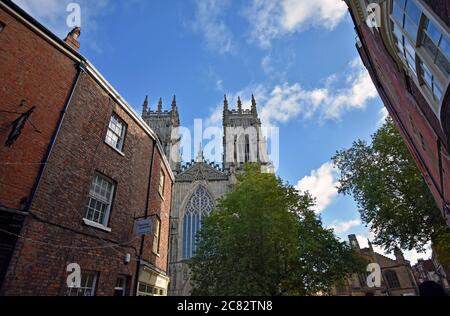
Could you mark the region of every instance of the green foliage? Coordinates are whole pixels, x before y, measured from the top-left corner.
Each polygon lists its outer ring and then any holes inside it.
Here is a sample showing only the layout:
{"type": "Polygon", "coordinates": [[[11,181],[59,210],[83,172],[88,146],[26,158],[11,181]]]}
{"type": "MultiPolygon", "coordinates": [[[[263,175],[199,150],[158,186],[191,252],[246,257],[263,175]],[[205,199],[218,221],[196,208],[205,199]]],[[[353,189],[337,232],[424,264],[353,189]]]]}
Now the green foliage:
{"type": "Polygon", "coordinates": [[[340,193],[353,195],[359,206],[362,219],[374,232],[376,236],[374,243],[384,247],[388,250],[392,250],[397,246],[403,249],[423,251],[426,244],[434,238],[435,234],[444,223],[439,210],[423,178],[409,152],[401,136],[396,129],[391,119],[388,119],[384,125],[372,136],[372,145],[358,139],[350,149],[339,151],[333,159],[335,164],[341,171],[341,175],[339,189],[340,193]]]}
{"type": "Polygon", "coordinates": [[[331,230],[324,229],[320,220],[310,209],[314,202],[309,194],[300,195],[293,187],[283,183],[282,180],[270,174],[260,173],[258,165],[247,165],[244,173],[238,177],[236,189],[220,200],[217,208],[209,217],[204,219],[196,255],[190,262],[194,289],[192,295],[221,295],[225,296],[236,295],[240,296],[251,295],[263,296],[294,295],[308,295],[327,290],[332,284],[350,274],[363,268],[362,262],[348,245],[338,241],[331,230]]]}

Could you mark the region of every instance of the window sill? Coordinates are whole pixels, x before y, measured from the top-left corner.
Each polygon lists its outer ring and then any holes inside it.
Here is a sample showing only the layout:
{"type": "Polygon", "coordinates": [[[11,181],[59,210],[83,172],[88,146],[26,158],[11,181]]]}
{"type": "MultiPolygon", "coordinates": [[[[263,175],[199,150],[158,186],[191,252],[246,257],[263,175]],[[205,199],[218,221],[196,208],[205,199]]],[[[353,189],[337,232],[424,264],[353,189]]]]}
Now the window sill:
{"type": "Polygon", "coordinates": [[[111,228],[107,227],[103,225],[92,221],[87,219],[83,218],[83,221],[85,225],[99,229],[110,233],[112,231],[111,228]]]}
{"type": "Polygon", "coordinates": [[[156,257],[160,257],[162,256],[158,253],[156,253],[152,251],[153,255],[158,256],[156,257]]]}
{"type": "Polygon", "coordinates": [[[108,143],[109,142],[104,141],[105,144],[112,149],[117,153],[123,157],[125,157],[125,154],[121,151],[108,143]]]}
{"type": "Polygon", "coordinates": [[[164,194],[160,194],[162,193],[158,191],[159,195],[163,202],[164,200],[165,202],[165,199],[163,195],[164,194]]]}

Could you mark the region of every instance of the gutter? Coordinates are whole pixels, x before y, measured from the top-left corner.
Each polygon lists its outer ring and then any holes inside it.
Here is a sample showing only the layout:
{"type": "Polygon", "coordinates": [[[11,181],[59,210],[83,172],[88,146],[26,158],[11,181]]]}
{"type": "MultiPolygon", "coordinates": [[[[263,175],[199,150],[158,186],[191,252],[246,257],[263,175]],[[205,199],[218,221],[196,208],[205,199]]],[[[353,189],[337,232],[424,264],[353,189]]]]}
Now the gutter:
{"type": "MultiPolygon", "coordinates": [[[[115,89],[87,59],[75,50],[32,17],[22,9],[10,0],[0,0],[0,8],[4,9],[45,40],[51,45],[77,63],[83,64],[85,72],[89,74],[124,110],[154,141],[159,139],[157,135],[144,121],[115,89]]],[[[167,168],[169,175],[173,181],[176,180],[170,166],[169,162],[159,141],[157,141],[157,147],[160,152],[163,161],[167,168]]]]}

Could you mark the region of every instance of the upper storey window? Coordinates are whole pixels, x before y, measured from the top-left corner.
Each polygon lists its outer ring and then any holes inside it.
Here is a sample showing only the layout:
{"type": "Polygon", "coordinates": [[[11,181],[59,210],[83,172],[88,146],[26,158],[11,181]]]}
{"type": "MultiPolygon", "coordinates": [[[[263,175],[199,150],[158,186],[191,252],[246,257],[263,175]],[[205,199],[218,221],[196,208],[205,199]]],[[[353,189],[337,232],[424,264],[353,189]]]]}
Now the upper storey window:
{"type": "Polygon", "coordinates": [[[439,69],[447,78],[450,74],[450,48],[449,39],[427,18],[425,18],[424,27],[421,45],[422,45],[430,56],[433,61],[439,69]]]}
{"type": "Polygon", "coordinates": [[[403,62],[435,113],[439,118],[441,104],[450,76],[450,54],[449,35],[444,26],[440,26],[438,22],[438,18],[434,18],[432,14],[428,12],[420,0],[393,0],[391,14],[391,26],[394,39],[399,55],[403,62]]]}

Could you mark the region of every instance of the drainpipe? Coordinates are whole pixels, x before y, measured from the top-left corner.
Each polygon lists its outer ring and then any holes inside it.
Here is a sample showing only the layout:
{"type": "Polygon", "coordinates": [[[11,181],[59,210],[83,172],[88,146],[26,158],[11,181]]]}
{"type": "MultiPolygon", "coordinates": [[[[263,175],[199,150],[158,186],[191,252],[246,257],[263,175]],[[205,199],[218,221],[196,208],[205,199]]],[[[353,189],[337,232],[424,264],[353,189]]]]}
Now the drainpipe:
{"type": "MultiPolygon", "coordinates": [[[[149,208],[150,206],[149,201],[150,197],[152,180],[153,170],[153,165],[155,157],[155,152],[157,149],[157,145],[156,140],[153,140],[152,158],[150,164],[150,168],[148,182],[147,196],[146,199],[145,218],[147,218],[149,213],[149,208]]],[[[141,241],[139,253],[137,257],[136,269],[135,276],[135,285],[134,290],[135,288],[134,296],[137,296],[138,292],[139,275],[140,269],[140,265],[143,254],[144,249],[145,235],[141,237],[141,241]]]]}
{"type": "Polygon", "coordinates": [[[80,79],[81,75],[85,70],[82,62],[78,63],[78,68],[76,78],[72,85],[70,94],[61,113],[57,126],[57,127],[52,136],[51,142],[48,148],[45,156],[43,161],[42,161],[40,169],[38,174],[37,179],[30,194],[25,211],[29,212],[33,201],[36,195],[36,193],[41,181],[48,162],[51,154],[56,143],[56,141],[60,131],[65,117],[69,106],[72,101],[76,88],[80,79]]]}
{"type": "MultiPolygon", "coordinates": [[[[170,258],[172,249],[171,248],[171,228],[173,219],[172,216],[172,211],[173,207],[172,200],[171,198],[171,203],[169,213],[169,221],[168,240],[167,257],[166,268],[167,266],[166,272],[169,278],[169,283],[167,287],[167,296],[168,294],[171,280],[170,279],[170,258]]],[[[173,180],[171,187],[171,196],[173,196],[174,181],[173,180]]]]}

